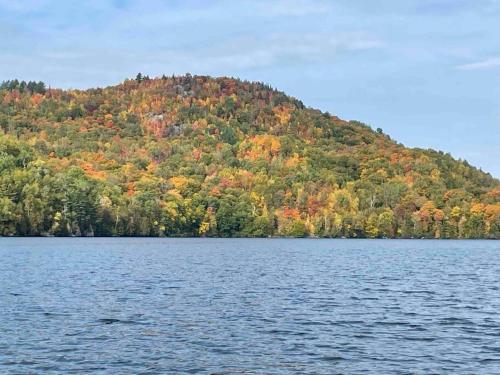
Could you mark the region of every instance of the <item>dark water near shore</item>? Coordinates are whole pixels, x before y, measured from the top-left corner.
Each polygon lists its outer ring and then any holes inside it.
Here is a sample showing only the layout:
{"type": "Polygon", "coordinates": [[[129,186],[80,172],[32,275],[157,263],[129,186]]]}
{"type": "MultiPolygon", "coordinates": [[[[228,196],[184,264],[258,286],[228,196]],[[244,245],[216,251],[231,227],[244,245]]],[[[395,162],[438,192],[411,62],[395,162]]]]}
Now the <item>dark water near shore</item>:
{"type": "Polygon", "coordinates": [[[448,373],[491,374],[500,372],[500,241],[461,241],[234,239],[40,239],[0,238],[0,374],[223,374],[448,373]]]}

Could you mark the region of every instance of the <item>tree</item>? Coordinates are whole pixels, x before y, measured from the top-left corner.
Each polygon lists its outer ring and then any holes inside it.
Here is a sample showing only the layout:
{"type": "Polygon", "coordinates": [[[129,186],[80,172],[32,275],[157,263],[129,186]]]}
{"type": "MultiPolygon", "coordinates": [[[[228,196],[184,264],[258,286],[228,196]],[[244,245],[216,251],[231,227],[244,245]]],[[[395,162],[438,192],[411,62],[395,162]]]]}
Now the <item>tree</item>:
{"type": "Polygon", "coordinates": [[[395,220],[393,211],[387,208],[383,212],[379,214],[378,219],[378,235],[382,236],[383,237],[394,237],[395,233],[394,228],[394,222],[395,220]]]}

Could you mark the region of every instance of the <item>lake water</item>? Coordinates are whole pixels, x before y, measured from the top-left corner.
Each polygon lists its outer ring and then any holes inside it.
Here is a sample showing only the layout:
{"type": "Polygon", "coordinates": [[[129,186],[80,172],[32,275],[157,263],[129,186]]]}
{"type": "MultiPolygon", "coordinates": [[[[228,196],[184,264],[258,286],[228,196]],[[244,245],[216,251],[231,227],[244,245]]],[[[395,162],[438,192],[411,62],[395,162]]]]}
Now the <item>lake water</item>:
{"type": "Polygon", "coordinates": [[[386,374],[421,373],[500,374],[500,241],[244,239],[112,239],[0,238],[0,374],[303,374],[369,373],[386,374]]]}

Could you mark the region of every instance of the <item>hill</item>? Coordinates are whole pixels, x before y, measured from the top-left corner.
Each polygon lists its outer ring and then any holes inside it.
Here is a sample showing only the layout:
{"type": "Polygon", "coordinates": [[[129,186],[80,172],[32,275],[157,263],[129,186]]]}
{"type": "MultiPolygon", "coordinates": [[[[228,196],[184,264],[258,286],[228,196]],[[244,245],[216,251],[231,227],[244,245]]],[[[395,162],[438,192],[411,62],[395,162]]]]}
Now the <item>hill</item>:
{"type": "Polygon", "coordinates": [[[334,237],[500,238],[500,182],[483,172],[442,152],[403,147],[381,131],[355,121],[344,121],[327,113],[305,107],[303,103],[263,84],[228,78],[214,78],[189,75],[151,79],[141,76],[112,87],[83,90],[48,89],[42,82],[7,81],[0,85],[0,235],[191,236],[309,236],[334,237]]]}

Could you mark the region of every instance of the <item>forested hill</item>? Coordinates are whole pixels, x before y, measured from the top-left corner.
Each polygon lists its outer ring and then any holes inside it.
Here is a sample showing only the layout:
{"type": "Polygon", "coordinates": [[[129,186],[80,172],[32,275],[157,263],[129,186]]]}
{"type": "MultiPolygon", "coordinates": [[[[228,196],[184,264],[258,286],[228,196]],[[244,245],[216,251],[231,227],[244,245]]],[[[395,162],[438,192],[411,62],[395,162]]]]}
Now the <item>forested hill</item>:
{"type": "Polygon", "coordinates": [[[442,152],[406,148],[382,132],[355,121],[347,122],[329,114],[305,107],[303,103],[265,85],[228,78],[214,78],[192,75],[151,79],[139,75],[116,86],[82,91],[50,89],[40,82],[7,81],[0,85],[0,235],[116,236],[270,236],[500,238],[500,182],[489,175],[442,152]]]}

